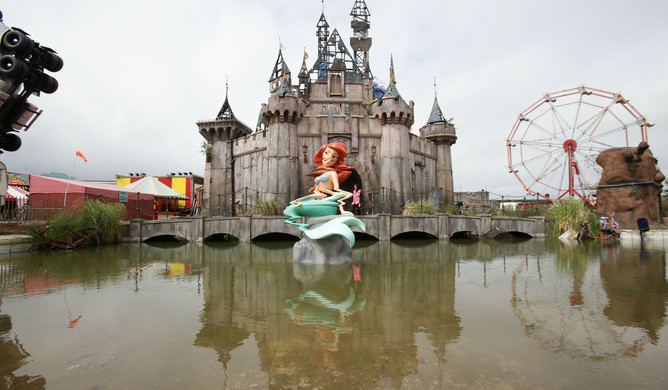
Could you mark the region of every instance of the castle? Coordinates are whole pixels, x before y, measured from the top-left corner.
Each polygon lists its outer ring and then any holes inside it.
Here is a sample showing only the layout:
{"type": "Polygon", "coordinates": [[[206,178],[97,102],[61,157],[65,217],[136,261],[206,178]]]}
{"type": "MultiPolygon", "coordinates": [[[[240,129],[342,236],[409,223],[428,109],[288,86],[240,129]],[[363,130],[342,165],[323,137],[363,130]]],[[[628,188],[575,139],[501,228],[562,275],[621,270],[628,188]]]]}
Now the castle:
{"type": "Polygon", "coordinates": [[[312,158],[321,145],[332,142],[343,142],[347,149],[346,164],[355,168],[348,180],[340,188],[351,192],[355,185],[363,194],[362,213],[386,212],[399,215],[406,201],[424,199],[439,207],[453,202],[453,175],[450,149],[457,139],[454,125],[444,117],[436,97],[427,123],[419,129],[420,136],[411,133],[414,117],[413,102],[407,103],[397,89],[393,61],[391,60],[389,85],[385,88],[375,82],[369,63],[369,52],[373,39],[368,35],[370,14],[364,0],[356,0],[351,12],[353,36],[349,39],[352,55],[337,30],[330,31],[323,11],[317,24],[318,54],[312,66],[308,68],[305,56],[295,81],[280,50],[269,80],[270,98],[262,106],[256,128],[252,129],[236,118],[227,97],[216,118],[196,123],[200,133],[207,141],[207,151],[203,203],[203,209],[211,215],[228,215],[250,213],[259,200],[276,199],[283,208],[291,201],[307,194],[314,180],[306,175],[316,169],[312,158]]]}

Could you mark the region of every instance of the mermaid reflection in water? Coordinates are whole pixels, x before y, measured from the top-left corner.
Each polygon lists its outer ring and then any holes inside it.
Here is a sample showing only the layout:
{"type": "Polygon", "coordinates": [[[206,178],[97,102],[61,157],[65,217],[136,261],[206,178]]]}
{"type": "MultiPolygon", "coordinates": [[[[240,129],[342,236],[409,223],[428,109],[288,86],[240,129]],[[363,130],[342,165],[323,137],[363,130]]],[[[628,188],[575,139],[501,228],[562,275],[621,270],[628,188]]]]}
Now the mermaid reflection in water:
{"type": "Polygon", "coordinates": [[[333,142],[320,147],[313,160],[318,166],[314,172],[308,175],[314,178],[314,185],[310,190],[311,194],[295,200],[284,210],[284,214],[290,218],[285,222],[295,225],[310,238],[315,239],[323,238],[336,234],[342,235],[349,240],[351,247],[354,243],[354,235],[349,226],[358,226],[364,231],[364,224],[352,216],[352,213],[342,210],[346,199],[352,197],[351,193],[341,189],[339,185],[349,177],[353,168],[344,164],[344,159],[347,155],[345,144],[338,142],[333,142]],[[314,217],[331,216],[337,214],[337,206],[342,218],[333,220],[318,228],[309,230],[309,224],[297,222],[303,217],[314,217]]]}

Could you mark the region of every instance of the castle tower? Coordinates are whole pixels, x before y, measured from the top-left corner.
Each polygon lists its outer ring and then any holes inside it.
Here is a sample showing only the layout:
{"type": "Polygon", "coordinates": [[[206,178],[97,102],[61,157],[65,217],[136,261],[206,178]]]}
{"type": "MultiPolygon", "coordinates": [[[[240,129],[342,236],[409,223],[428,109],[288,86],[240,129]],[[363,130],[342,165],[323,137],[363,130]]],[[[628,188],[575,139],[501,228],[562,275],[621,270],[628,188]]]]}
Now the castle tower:
{"type": "MultiPolygon", "coordinates": [[[[262,105],[261,114],[263,122],[267,127],[266,156],[267,171],[272,173],[265,178],[265,190],[267,199],[277,199],[282,206],[286,206],[289,202],[300,196],[299,143],[297,136],[297,127],[306,110],[306,104],[304,100],[296,96],[291,87],[287,75],[285,75],[279,86],[273,93],[266,104],[262,105]]],[[[279,61],[283,57],[279,51],[279,61]]],[[[275,81],[270,79],[270,83],[275,81]]]]}
{"type": "Polygon", "coordinates": [[[430,115],[426,125],[420,128],[420,136],[435,143],[437,148],[436,179],[436,185],[441,191],[441,201],[445,204],[452,204],[454,201],[454,193],[453,174],[451,152],[451,146],[456,142],[457,138],[454,125],[450,120],[446,120],[439,105],[436,94],[430,115]]]}
{"type": "Polygon", "coordinates": [[[350,15],[352,16],[351,26],[354,36],[350,38],[350,44],[353,49],[355,61],[358,68],[364,75],[371,76],[371,72],[369,64],[369,51],[372,44],[372,40],[368,35],[368,30],[370,25],[369,19],[370,13],[364,0],[356,0],[350,15]]]}
{"type": "Polygon", "coordinates": [[[203,208],[209,210],[212,215],[220,215],[222,209],[226,212],[233,209],[235,202],[235,176],[233,140],[251,133],[251,129],[236,118],[229,103],[227,89],[224,103],[215,119],[196,122],[200,133],[207,142],[207,162],[205,170],[205,190],[203,202],[203,208]]]}
{"type": "Polygon", "coordinates": [[[381,201],[385,203],[384,209],[394,214],[400,214],[402,205],[409,199],[411,192],[411,174],[409,146],[410,129],[414,121],[413,106],[406,103],[397,90],[394,70],[393,59],[391,59],[390,76],[390,83],[384,95],[371,104],[372,115],[381,122],[381,133],[379,149],[377,152],[379,156],[380,168],[381,201]]]}

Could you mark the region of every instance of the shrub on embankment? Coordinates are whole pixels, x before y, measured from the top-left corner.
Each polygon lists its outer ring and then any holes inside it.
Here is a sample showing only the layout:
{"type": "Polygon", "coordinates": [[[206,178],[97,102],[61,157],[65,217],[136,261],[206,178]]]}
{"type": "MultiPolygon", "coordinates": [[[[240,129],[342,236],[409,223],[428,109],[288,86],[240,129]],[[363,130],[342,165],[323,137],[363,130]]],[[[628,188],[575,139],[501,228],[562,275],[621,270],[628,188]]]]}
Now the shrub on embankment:
{"type": "Polygon", "coordinates": [[[438,213],[438,208],[427,200],[421,200],[419,201],[408,201],[404,206],[402,212],[403,215],[432,215],[438,213]]]}
{"type": "Polygon", "coordinates": [[[259,199],[257,203],[253,208],[253,213],[258,215],[267,216],[272,216],[283,215],[282,213],[283,209],[277,199],[259,199]]]}
{"type": "Polygon", "coordinates": [[[37,247],[45,249],[70,249],[87,246],[117,243],[121,241],[123,230],[123,217],[125,213],[125,206],[119,203],[105,203],[94,200],[84,202],[82,206],[62,211],[44,225],[33,226],[28,232],[33,238],[37,247]]]}
{"type": "Polygon", "coordinates": [[[574,198],[568,200],[555,202],[552,206],[545,210],[544,215],[546,219],[546,234],[557,237],[568,230],[579,232],[584,224],[588,224],[589,233],[597,234],[600,229],[598,221],[599,217],[594,210],[590,209],[582,200],[574,198]]]}

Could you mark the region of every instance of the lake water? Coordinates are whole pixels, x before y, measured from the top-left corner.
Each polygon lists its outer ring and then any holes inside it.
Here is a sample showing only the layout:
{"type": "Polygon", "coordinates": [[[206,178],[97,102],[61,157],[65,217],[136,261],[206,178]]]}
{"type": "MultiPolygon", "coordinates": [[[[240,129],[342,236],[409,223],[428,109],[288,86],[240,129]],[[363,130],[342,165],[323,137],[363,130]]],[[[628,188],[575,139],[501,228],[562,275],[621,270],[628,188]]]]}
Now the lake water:
{"type": "Polygon", "coordinates": [[[520,241],[450,241],[357,242],[353,266],[323,267],[292,265],[292,243],[217,243],[198,245],[165,245],[132,244],[59,253],[13,253],[0,257],[1,280],[0,313],[0,389],[234,389],[238,388],[397,389],[461,388],[482,389],[606,389],[617,388],[660,389],[668,387],[668,344],[665,319],[667,302],[666,253],[664,246],[565,245],[547,240],[520,241]]]}

